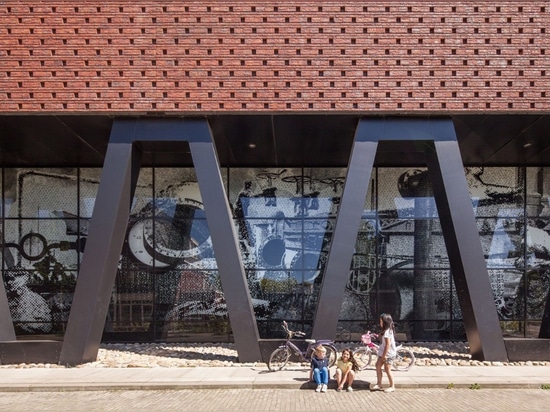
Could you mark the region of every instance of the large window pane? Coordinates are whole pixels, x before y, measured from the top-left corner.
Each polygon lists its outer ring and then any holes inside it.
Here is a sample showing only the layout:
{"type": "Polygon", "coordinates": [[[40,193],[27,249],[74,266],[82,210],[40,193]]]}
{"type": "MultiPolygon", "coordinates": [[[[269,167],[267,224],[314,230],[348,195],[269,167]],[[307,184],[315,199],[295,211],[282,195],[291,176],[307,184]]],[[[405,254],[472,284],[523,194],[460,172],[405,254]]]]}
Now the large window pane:
{"type": "Polygon", "coordinates": [[[5,204],[12,204],[6,217],[26,217],[37,218],[56,217],[56,213],[66,212],[74,216],[78,214],[77,189],[77,169],[11,169],[6,173],[5,190],[5,204]]]}
{"type": "Polygon", "coordinates": [[[529,219],[527,229],[526,242],[527,246],[526,251],[526,263],[528,267],[535,268],[542,268],[550,266],[550,219],[546,217],[545,218],[535,219],[529,219]]]}
{"type": "Polygon", "coordinates": [[[68,315],[66,308],[70,306],[70,299],[64,302],[62,292],[63,288],[61,284],[64,278],[71,279],[71,283],[66,285],[66,289],[72,292],[74,281],[70,274],[56,273],[54,278],[49,276],[49,274],[38,271],[22,269],[19,265],[5,270],[3,275],[10,310],[16,334],[41,334],[62,331],[68,315]]]}
{"type": "Polygon", "coordinates": [[[512,215],[499,216],[492,218],[481,218],[477,219],[478,232],[480,236],[482,248],[488,268],[502,267],[504,268],[523,267],[523,247],[524,223],[523,219],[515,217],[521,212],[517,211],[512,215]]]}
{"type": "Polygon", "coordinates": [[[511,167],[465,167],[467,181],[475,212],[477,217],[493,217],[505,215],[510,215],[509,209],[515,214],[518,209],[523,213],[524,197],[524,185],[525,181],[523,172],[521,168],[511,167]]]}
{"type": "MultiPolygon", "coordinates": [[[[527,205],[526,213],[529,218],[533,218],[536,222],[536,218],[546,218],[550,217],[550,205],[549,201],[550,191],[550,167],[528,167],[526,170],[526,207],[527,205]]],[[[536,227],[541,227],[537,223],[536,227]]]]}
{"type": "Polygon", "coordinates": [[[520,303],[522,299],[519,295],[522,288],[523,270],[497,269],[490,269],[488,272],[498,315],[501,320],[517,319],[522,317],[523,310],[520,303]]]}
{"type": "Polygon", "coordinates": [[[9,169],[5,170],[3,239],[4,243],[3,256],[3,273],[12,317],[17,334],[64,333],[77,276],[79,260],[84,244],[84,236],[88,222],[78,219],[78,174],[76,169],[9,169]]]}
{"type": "Polygon", "coordinates": [[[117,274],[110,307],[109,315],[106,322],[106,331],[113,332],[136,332],[149,330],[153,314],[154,294],[154,276],[150,272],[128,269],[123,261],[122,269],[117,274]]]}
{"type": "Polygon", "coordinates": [[[16,265],[26,268],[31,268],[41,264],[45,259],[51,265],[64,270],[77,270],[79,254],[82,250],[77,235],[70,229],[73,223],[76,227],[76,221],[61,219],[30,219],[18,220],[10,219],[4,221],[4,248],[4,266],[8,267],[16,265]]]}
{"type": "Polygon", "coordinates": [[[172,340],[192,336],[198,334],[211,336],[212,341],[219,340],[219,336],[226,338],[230,331],[226,305],[218,274],[214,271],[182,271],[178,279],[177,290],[173,305],[166,313],[165,326],[168,332],[167,339],[172,340]]]}

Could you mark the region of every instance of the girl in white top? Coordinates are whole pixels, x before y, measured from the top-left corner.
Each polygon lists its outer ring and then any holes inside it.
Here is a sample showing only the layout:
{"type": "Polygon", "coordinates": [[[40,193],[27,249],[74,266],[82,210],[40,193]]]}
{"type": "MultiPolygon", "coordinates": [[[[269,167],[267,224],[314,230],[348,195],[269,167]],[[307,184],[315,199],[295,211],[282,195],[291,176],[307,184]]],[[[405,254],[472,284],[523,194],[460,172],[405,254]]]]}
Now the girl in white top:
{"type": "Polygon", "coordinates": [[[395,390],[392,372],[391,370],[393,361],[396,355],[396,348],[394,336],[394,324],[391,315],[382,313],[380,316],[380,326],[383,332],[379,335],[381,340],[377,355],[378,357],[376,364],[377,383],[370,390],[382,390],[382,366],[383,366],[389,381],[389,386],[383,390],[386,392],[394,392],[395,390]]]}

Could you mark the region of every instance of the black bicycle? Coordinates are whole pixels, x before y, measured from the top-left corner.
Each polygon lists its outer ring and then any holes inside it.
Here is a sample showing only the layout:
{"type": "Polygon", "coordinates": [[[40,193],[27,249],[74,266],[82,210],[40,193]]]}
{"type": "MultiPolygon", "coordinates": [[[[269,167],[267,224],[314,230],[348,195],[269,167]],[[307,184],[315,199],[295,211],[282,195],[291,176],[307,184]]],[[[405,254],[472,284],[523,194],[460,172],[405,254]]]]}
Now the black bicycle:
{"type": "Polygon", "coordinates": [[[297,356],[301,362],[310,362],[314,350],[319,344],[326,348],[326,356],[329,361],[329,367],[333,367],[336,362],[338,353],[333,340],[326,340],[304,339],[308,344],[306,349],[303,351],[290,340],[292,339],[305,337],[305,333],[300,331],[293,331],[289,329],[286,321],[282,321],[282,326],[286,334],[286,341],[273,351],[269,358],[268,365],[269,370],[274,371],[278,371],[284,368],[293,354],[297,356]]]}

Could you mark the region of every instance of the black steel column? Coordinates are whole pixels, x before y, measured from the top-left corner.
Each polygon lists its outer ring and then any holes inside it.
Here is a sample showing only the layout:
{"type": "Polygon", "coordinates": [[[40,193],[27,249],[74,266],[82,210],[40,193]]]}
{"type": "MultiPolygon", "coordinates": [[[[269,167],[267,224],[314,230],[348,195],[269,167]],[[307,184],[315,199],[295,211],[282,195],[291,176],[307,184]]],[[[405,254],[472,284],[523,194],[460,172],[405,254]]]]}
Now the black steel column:
{"type": "Polygon", "coordinates": [[[239,362],[253,362],[262,360],[259,344],[259,335],[245,272],[238,245],[236,232],[228,199],[225,193],[217,155],[211,137],[211,133],[206,121],[194,124],[194,138],[190,145],[191,152],[211,237],[232,330],[237,348],[239,362]]]}
{"type": "MultiPolygon", "coordinates": [[[[498,317],[485,261],[466,180],[458,144],[455,139],[435,141],[434,146],[427,145],[426,156],[441,226],[448,254],[451,269],[460,305],[471,354],[473,359],[492,361],[507,361],[507,354],[498,317]]],[[[453,128],[452,122],[448,121],[448,127],[453,128]]]]}
{"type": "Polygon", "coordinates": [[[60,357],[60,365],[74,365],[96,360],[117,270],[128,222],[132,200],[140,167],[140,158],[133,146],[131,139],[126,139],[132,131],[131,125],[115,121],[111,134],[89,230],[85,251],[82,260],[60,357]]]}
{"type": "Polygon", "coordinates": [[[344,186],[332,239],[325,272],[323,278],[312,331],[312,338],[335,338],[340,308],[345,295],[345,286],[349,277],[350,269],[362,213],[364,209],[365,202],[378,143],[366,140],[367,126],[364,121],[360,121],[357,128],[348,167],[344,186]]]}

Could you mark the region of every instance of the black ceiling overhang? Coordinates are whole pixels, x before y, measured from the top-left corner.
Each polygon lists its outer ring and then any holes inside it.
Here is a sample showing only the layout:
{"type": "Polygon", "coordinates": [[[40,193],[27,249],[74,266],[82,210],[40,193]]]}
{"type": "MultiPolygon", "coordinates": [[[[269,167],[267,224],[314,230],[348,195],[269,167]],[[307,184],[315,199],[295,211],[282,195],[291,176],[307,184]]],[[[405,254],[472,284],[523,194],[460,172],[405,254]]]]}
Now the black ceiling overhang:
{"type": "MultiPolygon", "coordinates": [[[[267,115],[216,115],[206,116],[211,126],[221,166],[246,167],[343,167],[347,165],[356,128],[360,116],[356,115],[267,115]]],[[[0,115],[0,167],[101,167],[104,160],[114,116],[102,115],[0,115]]],[[[452,115],[463,160],[465,165],[501,166],[508,165],[541,166],[549,163],[550,156],[550,139],[546,138],[550,125],[550,115],[504,114],[494,115],[452,115]]],[[[374,166],[421,166],[425,164],[423,155],[412,142],[380,142],[374,166]]],[[[167,142],[142,144],[144,166],[192,166],[191,157],[185,145],[174,146],[167,142]]]]}

